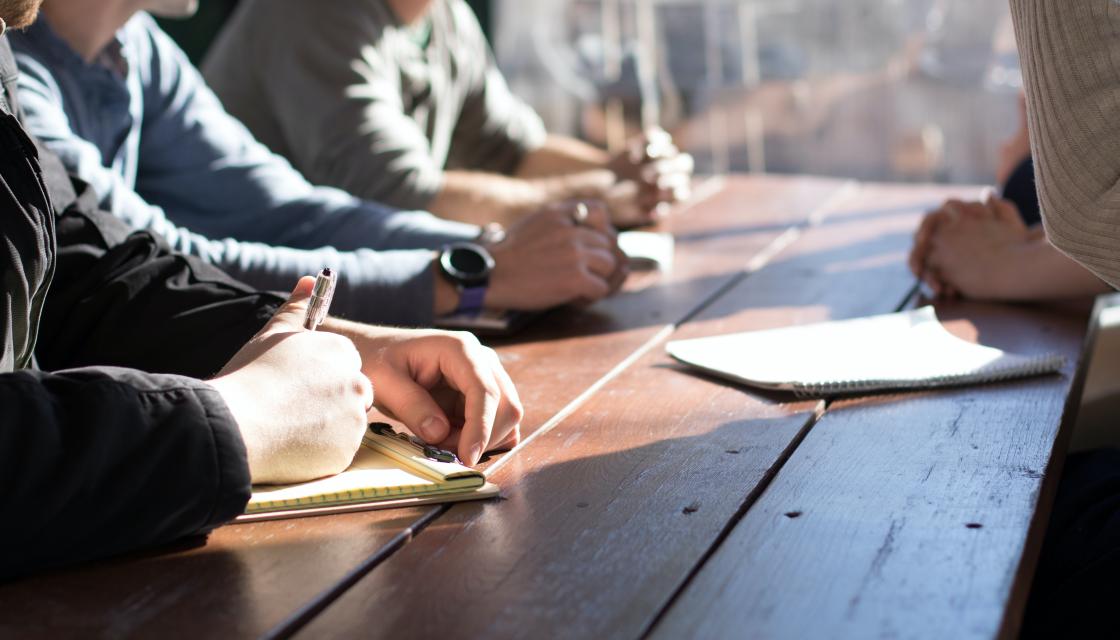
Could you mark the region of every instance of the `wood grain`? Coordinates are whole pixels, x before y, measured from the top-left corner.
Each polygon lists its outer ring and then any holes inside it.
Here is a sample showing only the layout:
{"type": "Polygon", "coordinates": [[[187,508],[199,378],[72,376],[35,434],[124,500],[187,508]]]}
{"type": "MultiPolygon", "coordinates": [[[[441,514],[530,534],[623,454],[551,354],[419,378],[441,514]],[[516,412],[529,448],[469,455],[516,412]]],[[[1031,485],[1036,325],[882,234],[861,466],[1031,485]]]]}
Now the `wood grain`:
{"type": "MultiPolygon", "coordinates": [[[[354,570],[386,554],[386,545],[421,520],[437,514],[438,507],[239,525],[218,529],[200,549],[163,549],[146,557],[115,560],[75,570],[59,572],[0,587],[0,634],[24,637],[92,636],[147,635],[156,631],[172,636],[259,635],[284,624],[299,608],[330,599],[332,590],[354,570]]],[[[828,178],[728,178],[716,195],[674,215],[666,225],[681,237],[675,270],[669,275],[643,274],[628,284],[624,293],[585,310],[562,310],[545,318],[525,334],[498,346],[499,353],[515,380],[528,409],[523,429],[531,433],[670,323],[679,320],[737,276],[745,262],[791,227],[801,223],[845,184],[828,178]]]]}
{"type": "MultiPolygon", "coordinates": [[[[300,633],[299,637],[427,637],[451,629],[463,636],[518,637],[640,637],[782,463],[811,421],[814,404],[762,396],[681,371],[663,355],[660,343],[565,420],[509,456],[493,476],[505,488],[503,501],[484,505],[459,505],[346,593],[300,633]]],[[[901,263],[920,212],[947,192],[909,188],[867,187],[854,193],[759,272],[743,279],[674,333],[675,338],[768,327],[892,310],[907,298],[914,282],[901,263]]]]}
{"type": "Polygon", "coordinates": [[[748,631],[753,638],[839,637],[988,638],[999,635],[1039,500],[1078,361],[1086,317],[1019,307],[969,304],[939,310],[956,334],[1020,353],[1058,351],[1069,358],[1063,374],[1010,383],[926,393],[882,396],[836,403],[813,428],[765,493],[725,540],[654,630],[653,638],[726,637],[748,631]]]}
{"type": "Polygon", "coordinates": [[[677,237],[675,265],[671,273],[635,273],[621,293],[585,309],[559,309],[547,314],[523,333],[508,339],[488,341],[496,348],[519,391],[527,412],[521,428],[526,438],[589,387],[665,328],[681,321],[740,274],[749,261],[790,229],[807,222],[809,216],[845,189],[846,181],[799,177],[725,177],[719,193],[671,216],[662,227],[677,237]]]}
{"type": "Polygon", "coordinates": [[[278,624],[320,591],[328,589],[362,560],[372,555],[425,513],[425,509],[412,508],[379,513],[374,519],[357,514],[235,525],[217,529],[207,541],[193,540],[174,548],[107,561],[76,569],[51,573],[0,586],[0,637],[36,638],[199,637],[215,636],[236,637],[257,636],[278,624]]]}

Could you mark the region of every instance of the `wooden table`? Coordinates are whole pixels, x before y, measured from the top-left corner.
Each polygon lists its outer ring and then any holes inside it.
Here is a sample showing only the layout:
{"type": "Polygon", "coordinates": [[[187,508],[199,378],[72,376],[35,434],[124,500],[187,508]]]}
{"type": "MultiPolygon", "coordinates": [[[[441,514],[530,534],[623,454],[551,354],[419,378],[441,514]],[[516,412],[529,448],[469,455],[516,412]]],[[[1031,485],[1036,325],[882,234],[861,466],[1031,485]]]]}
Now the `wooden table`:
{"type": "Polygon", "coordinates": [[[991,386],[832,401],[760,394],[687,372],[663,354],[666,340],[888,312],[914,305],[914,282],[903,263],[920,214],[950,196],[975,197],[977,188],[864,184],[829,179],[769,176],[714,178],[701,185],[696,201],[665,224],[678,238],[673,273],[635,275],[621,294],[584,311],[557,310],[518,337],[495,344],[528,408],[520,447],[483,463],[504,494],[494,501],[228,526],[199,542],[0,585],[0,637],[444,637],[604,638],[757,637],[988,637],[1016,634],[1079,389],[1087,312],[978,304],[939,305],[939,314],[957,335],[1024,353],[1059,352],[1068,357],[1063,374],[991,386]]]}

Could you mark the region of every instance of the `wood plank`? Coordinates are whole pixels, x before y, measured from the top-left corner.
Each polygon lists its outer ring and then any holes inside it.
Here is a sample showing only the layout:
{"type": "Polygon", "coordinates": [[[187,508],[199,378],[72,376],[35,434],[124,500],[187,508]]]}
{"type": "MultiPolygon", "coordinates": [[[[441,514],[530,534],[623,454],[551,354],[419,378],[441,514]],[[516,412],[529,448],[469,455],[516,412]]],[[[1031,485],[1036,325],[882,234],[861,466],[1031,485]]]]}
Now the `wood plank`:
{"type": "MultiPolygon", "coordinates": [[[[233,526],[217,529],[203,547],[186,550],[167,549],[144,557],[111,561],[0,586],[0,631],[23,637],[52,637],[89,634],[92,629],[103,629],[108,636],[152,633],[172,627],[185,635],[259,635],[284,624],[300,608],[329,600],[342,581],[378,562],[408,530],[439,514],[441,507],[376,512],[233,526]]],[[[643,274],[627,285],[626,293],[582,311],[566,310],[551,315],[523,335],[497,347],[520,390],[528,409],[524,427],[530,434],[670,323],[683,317],[736,276],[744,260],[765,248],[788,228],[804,221],[810,213],[843,187],[844,182],[825,178],[729,178],[717,195],[671,217],[667,227],[682,236],[675,270],[669,275],[643,274]],[[727,235],[718,233],[720,228],[732,227],[727,235]]]]}
{"type": "Polygon", "coordinates": [[[1046,522],[1035,515],[1046,481],[1055,482],[1051,461],[1063,414],[1075,377],[1086,324],[1086,314],[994,305],[960,304],[940,307],[939,313],[959,336],[1022,353],[1060,352],[1068,357],[1063,374],[1004,384],[925,393],[880,396],[838,403],[823,416],[772,483],[669,610],[652,633],[653,638],[723,637],[745,633],[762,638],[840,637],[981,638],[1016,634],[1019,611],[1004,619],[1032,528],[1046,522]]]}
{"type": "MultiPolygon", "coordinates": [[[[790,451],[813,416],[814,404],[758,395],[678,370],[663,354],[663,340],[553,429],[542,432],[497,465],[493,478],[504,487],[502,502],[458,506],[348,591],[298,634],[302,637],[426,637],[452,630],[467,637],[639,637],[656,617],[790,451]]],[[[920,212],[949,192],[939,189],[871,187],[859,191],[761,271],[742,280],[672,336],[682,337],[761,328],[890,310],[905,300],[914,283],[901,261],[920,212]]]]}
{"type": "Polygon", "coordinates": [[[679,322],[738,275],[746,263],[790,229],[807,222],[808,217],[849,185],[845,181],[818,178],[763,176],[721,178],[724,184],[717,194],[673,215],[662,227],[677,237],[675,267],[669,274],[635,273],[621,293],[585,309],[557,309],[514,337],[487,341],[497,350],[518,389],[527,411],[521,430],[527,437],[666,327],[679,322]]]}
{"type": "Polygon", "coordinates": [[[98,563],[76,569],[54,572],[0,585],[0,637],[37,638],[155,636],[256,636],[279,623],[318,592],[329,588],[361,560],[375,554],[427,511],[419,507],[380,513],[378,518],[362,518],[357,514],[230,526],[217,529],[205,542],[193,539],[177,547],[98,563]]]}

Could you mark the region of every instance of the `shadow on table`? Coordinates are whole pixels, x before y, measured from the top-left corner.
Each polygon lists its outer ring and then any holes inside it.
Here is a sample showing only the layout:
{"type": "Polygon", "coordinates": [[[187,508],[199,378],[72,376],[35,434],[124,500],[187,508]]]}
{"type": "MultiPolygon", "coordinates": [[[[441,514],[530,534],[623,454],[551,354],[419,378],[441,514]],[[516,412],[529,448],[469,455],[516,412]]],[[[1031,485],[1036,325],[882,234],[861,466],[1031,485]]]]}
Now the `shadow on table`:
{"type": "Polygon", "coordinates": [[[833,296],[835,287],[865,287],[877,282],[890,282],[880,275],[891,270],[909,278],[902,247],[909,247],[909,232],[888,232],[864,240],[835,247],[806,251],[785,257],[781,255],[760,271],[752,274],[739,270],[675,281],[671,274],[655,278],[653,283],[640,289],[626,290],[586,308],[560,307],[544,313],[522,331],[512,336],[488,338],[486,343],[497,346],[615,333],[653,326],[678,325],[692,318],[698,308],[702,309],[700,317],[709,320],[753,309],[770,307],[780,301],[774,300],[788,290],[815,291],[809,299],[802,295],[798,305],[812,305],[816,300],[833,296]],[[732,297],[735,293],[751,291],[749,286],[725,290],[748,279],[764,279],[761,298],[732,297]]]}
{"type": "Polygon", "coordinates": [[[401,605],[384,612],[385,629],[407,628],[421,638],[453,624],[462,637],[521,637],[530,618],[538,635],[547,636],[562,628],[564,637],[640,636],[641,629],[683,582],[724,531],[759,494],[761,485],[776,472],[808,419],[809,412],[721,422],[697,434],[703,408],[690,415],[666,416],[660,421],[626,420],[610,433],[585,433],[578,439],[547,438],[566,450],[564,462],[549,463],[552,455],[538,452],[522,471],[514,461],[495,478],[503,487],[503,499],[483,503],[454,505],[448,514],[425,529],[411,544],[369,575],[360,588],[372,602],[362,605],[350,597],[348,615],[365,615],[391,602],[401,605]],[[424,607],[423,602],[461,603],[463,593],[484,594],[470,600],[470,611],[424,607]]]}
{"type": "Polygon", "coordinates": [[[360,561],[377,551],[380,543],[414,523],[427,509],[396,509],[390,517],[370,517],[370,513],[319,517],[229,526],[218,529],[209,536],[192,537],[158,548],[76,567],[48,572],[0,585],[0,636],[29,637],[110,637],[165,636],[169,629],[195,629],[192,616],[206,616],[208,630],[222,629],[225,636],[257,636],[345,576],[360,561]],[[373,540],[362,544],[362,535],[373,540]]]}
{"type": "MultiPolygon", "coordinates": [[[[934,210],[941,206],[943,201],[930,201],[882,208],[847,211],[825,218],[818,226],[827,228],[832,225],[874,220],[903,215],[909,216],[934,210]]],[[[768,224],[748,224],[701,231],[674,233],[676,243],[685,245],[696,242],[709,241],[720,238],[765,233],[783,232],[791,226],[787,223],[772,223],[768,224]]]]}

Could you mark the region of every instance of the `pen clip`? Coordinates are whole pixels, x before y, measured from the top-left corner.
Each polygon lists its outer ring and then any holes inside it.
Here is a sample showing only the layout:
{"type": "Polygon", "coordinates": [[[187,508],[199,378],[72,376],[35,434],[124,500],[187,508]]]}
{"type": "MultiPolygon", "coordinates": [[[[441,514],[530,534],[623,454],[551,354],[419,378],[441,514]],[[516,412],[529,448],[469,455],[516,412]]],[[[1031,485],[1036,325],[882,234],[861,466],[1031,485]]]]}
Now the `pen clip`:
{"type": "Polygon", "coordinates": [[[369,430],[374,433],[383,436],[397,439],[416,447],[427,458],[434,461],[448,463],[462,464],[458,457],[452,452],[428,444],[413,436],[395,431],[392,426],[386,423],[376,422],[369,424],[369,430]]]}

